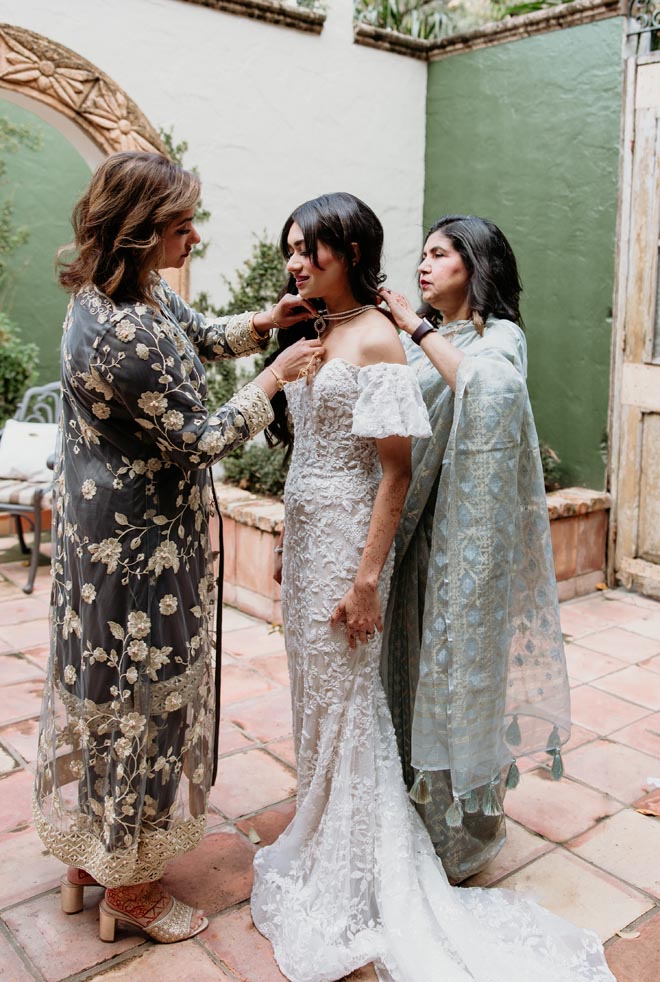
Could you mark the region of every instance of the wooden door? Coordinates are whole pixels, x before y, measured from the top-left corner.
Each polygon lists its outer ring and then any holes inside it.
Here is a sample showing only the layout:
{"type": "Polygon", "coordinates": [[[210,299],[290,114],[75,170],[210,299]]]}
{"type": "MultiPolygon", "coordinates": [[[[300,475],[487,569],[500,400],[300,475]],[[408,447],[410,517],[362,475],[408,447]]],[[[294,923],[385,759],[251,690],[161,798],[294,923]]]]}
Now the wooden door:
{"type": "Polygon", "coordinates": [[[627,60],[626,70],[619,224],[610,430],[611,436],[610,478],[614,501],[610,543],[610,573],[624,586],[660,597],[660,129],[660,53],[655,53],[627,60]]]}

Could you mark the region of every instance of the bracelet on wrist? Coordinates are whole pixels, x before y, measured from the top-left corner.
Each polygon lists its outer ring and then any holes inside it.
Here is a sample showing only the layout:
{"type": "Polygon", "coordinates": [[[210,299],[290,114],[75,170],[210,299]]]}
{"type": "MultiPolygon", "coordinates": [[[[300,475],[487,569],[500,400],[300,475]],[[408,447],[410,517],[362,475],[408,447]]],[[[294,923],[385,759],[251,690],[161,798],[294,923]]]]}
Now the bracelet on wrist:
{"type": "Polygon", "coordinates": [[[412,341],[420,346],[422,339],[432,332],[435,332],[436,328],[427,320],[424,317],[419,323],[416,329],[411,335],[412,341]]]}
{"type": "Polygon", "coordinates": [[[250,316],[248,327],[251,339],[261,346],[270,339],[272,332],[270,328],[265,335],[259,332],[258,332],[254,324],[255,316],[256,318],[258,312],[254,312],[250,316]]]}
{"type": "Polygon", "coordinates": [[[274,314],[277,304],[273,304],[269,312],[269,316],[273,324],[276,328],[281,329],[281,325],[276,321],[274,314]]]}
{"type": "Polygon", "coordinates": [[[267,366],[267,370],[273,375],[276,381],[277,385],[277,390],[282,391],[288,382],[276,373],[272,366],[267,366]]]}

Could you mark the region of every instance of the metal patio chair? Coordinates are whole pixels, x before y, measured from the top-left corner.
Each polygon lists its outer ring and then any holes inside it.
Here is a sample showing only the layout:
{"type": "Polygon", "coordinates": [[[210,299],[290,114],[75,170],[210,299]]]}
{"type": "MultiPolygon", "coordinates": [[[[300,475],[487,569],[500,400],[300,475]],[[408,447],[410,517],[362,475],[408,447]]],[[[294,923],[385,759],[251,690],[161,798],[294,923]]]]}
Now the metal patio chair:
{"type": "MultiPolygon", "coordinates": [[[[31,556],[27,582],[23,589],[26,594],[32,593],[38,565],[42,530],[42,517],[51,507],[52,478],[47,481],[28,481],[0,476],[0,513],[9,514],[14,520],[22,554],[31,556]],[[27,521],[33,530],[32,549],[27,545],[24,535],[23,520],[27,521]]],[[[29,388],[25,393],[13,417],[15,421],[48,423],[57,422],[61,411],[61,390],[59,381],[29,388]]],[[[54,454],[51,460],[42,462],[52,469],[54,460],[54,454]]]]}

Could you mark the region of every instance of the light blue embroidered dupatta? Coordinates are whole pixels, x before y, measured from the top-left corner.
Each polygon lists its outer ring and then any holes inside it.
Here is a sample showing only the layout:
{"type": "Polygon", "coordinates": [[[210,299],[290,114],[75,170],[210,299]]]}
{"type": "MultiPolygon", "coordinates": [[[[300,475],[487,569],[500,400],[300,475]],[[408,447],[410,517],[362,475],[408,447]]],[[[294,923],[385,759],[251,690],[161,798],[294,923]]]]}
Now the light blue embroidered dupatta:
{"type": "Polygon", "coordinates": [[[560,748],[570,733],[569,691],[560,625],[547,509],[537,437],[525,382],[526,348],[523,331],[511,322],[488,318],[481,337],[470,321],[459,327],[451,340],[467,355],[460,364],[455,396],[418,346],[406,344],[410,365],[417,371],[433,430],[433,438],[413,443],[413,478],[397,538],[397,557],[388,611],[383,658],[383,678],[391,702],[406,700],[411,671],[414,706],[411,718],[405,706],[392,706],[402,748],[405,769],[411,764],[418,772],[414,797],[425,771],[449,770],[455,799],[447,824],[460,824],[463,813],[484,809],[486,814],[499,811],[495,793],[502,770],[524,754],[547,751],[553,755],[553,775],[561,774],[560,748]],[[474,800],[476,794],[495,796],[492,802],[474,800]]]}

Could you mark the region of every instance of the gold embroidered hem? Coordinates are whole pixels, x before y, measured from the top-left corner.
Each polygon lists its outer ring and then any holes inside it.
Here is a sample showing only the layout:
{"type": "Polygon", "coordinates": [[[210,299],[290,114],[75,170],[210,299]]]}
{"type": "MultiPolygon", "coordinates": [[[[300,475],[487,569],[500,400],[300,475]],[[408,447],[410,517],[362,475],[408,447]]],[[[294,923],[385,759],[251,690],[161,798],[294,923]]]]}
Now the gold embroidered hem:
{"type": "Polygon", "coordinates": [[[274,415],[271,403],[263,389],[255,383],[248,383],[232,396],[229,404],[238,409],[243,416],[248,427],[251,438],[261,431],[272,422],[274,415]]]}
{"type": "Polygon", "coordinates": [[[138,840],[129,849],[107,852],[96,834],[92,831],[80,830],[59,831],[44,817],[34,794],[32,805],[36,830],[41,840],[52,855],[67,865],[84,869],[105,887],[117,887],[158,880],[163,875],[167,862],[195,848],[201,841],[205,828],[205,814],[174,824],[169,829],[157,830],[142,830],[138,840]]]}

